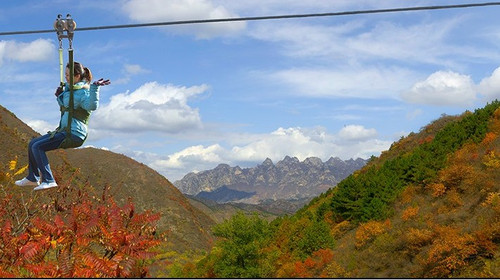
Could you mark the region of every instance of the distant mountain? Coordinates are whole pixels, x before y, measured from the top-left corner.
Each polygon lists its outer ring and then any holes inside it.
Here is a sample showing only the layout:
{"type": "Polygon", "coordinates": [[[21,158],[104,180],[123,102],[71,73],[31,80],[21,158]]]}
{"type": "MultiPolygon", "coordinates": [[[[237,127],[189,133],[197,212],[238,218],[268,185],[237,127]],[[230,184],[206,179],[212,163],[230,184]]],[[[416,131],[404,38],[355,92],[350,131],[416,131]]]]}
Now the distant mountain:
{"type": "Polygon", "coordinates": [[[230,189],[226,186],[223,186],[211,192],[202,191],[195,196],[197,198],[201,198],[210,200],[214,201],[218,203],[223,203],[231,201],[239,200],[247,198],[254,196],[257,192],[247,192],[234,190],[230,189]]]}
{"type": "Polygon", "coordinates": [[[226,164],[219,164],[215,169],[194,173],[190,173],[174,183],[184,194],[196,195],[202,192],[206,193],[212,192],[224,186],[226,192],[230,190],[256,194],[248,197],[231,200],[249,203],[258,203],[265,200],[294,199],[300,199],[314,197],[334,186],[353,172],[364,166],[367,161],[359,158],[344,161],[338,158],[331,158],[325,162],[315,157],[308,158],[301,162],[295,157],[287,156],[275,165],[269,157],[261,164],[253,168],[230,167],[226,164]]]}
{"type": "MultiPolygon", "coordinates": [[[[58,150],[49,152],[48,155],[52,169],[56,178],[65,178],[76,172],[73,180],[89,184],[97,190],[107,185],[111,186],[111,193],[117,202],[125,202],[131,197],[139,213],[147,209],[160,213],[159,229],[169,232],[167,239],[171,249],[180,251],[198,249],[209,249],[213,240],[209,230],[215,223],[211,218],[190,204],[187,198],[164,177],[147,166],[125,156],[108,151],[92,148],[58,150]]],[[[30,139],[39,135],[4,107],[0,106],[0,168],[17,157],[20,166],[27,164],[27,145],[30,139]]],[[[28,195],[33,191],[29,188],[25,190],[28,195]]]]}
{"type": "Polygon", "coordinates": [[[310,198],[297,200],[267,200],[257,204],[251,204],[234,202],[218,203],[212,200],[202,198],[189,195],[186,195],[192,205],[200,210],[209,216],[218,223],[221,223],[229,219],[238,212],[241,212],[252,215],[256,213],[260,217],[268,221],[271,221],[278,217],[281,217],[285,215],[292,215],[310,201],[310,198]]]}

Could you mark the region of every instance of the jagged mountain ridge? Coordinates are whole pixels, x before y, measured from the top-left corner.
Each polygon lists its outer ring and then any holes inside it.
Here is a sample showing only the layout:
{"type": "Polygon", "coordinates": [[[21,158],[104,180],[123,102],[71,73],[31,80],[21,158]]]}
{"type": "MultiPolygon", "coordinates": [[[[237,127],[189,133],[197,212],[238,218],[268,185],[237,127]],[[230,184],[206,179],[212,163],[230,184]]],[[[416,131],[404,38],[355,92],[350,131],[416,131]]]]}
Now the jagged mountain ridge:
{"type": "MultiPolygon", "coordinates": [[[[66,177],[73,172],[78,171],[75,177],[76,182],[89,183],[95,190],[107,185],[111,186],[111,193],[117,202],[125,202],[131,197],[138,211],[150,210],[160,213],[159,230],[170,232],[167,238],[172,250],[182,251],[186,250],[209,249],[213,240],[209,229],[215,224],[214,220],[190,204],[187,198],[164,177],[145,165],[123,155],[95,148],[84,148],[80,149],[55,150],[47,153],[55,177],[66,177]]],[[[11,112],[0,105],[0,168],[11,160],[16,158],[20,166],[27,164],[27,144],[34,137],[40,135],[20,120],[11,112]]],[[[33,196],[31,188],[23,188],[27,196],[33,196]]],[[[11,188],[19,188],[13,184],[11,188]]],[[[24,174],[15,179],[21,179],[24,174]]]]}
{"type": "Polygon", "coordinates": [[[190,173],[174,183],[184,194],[195,195],[201,192],[212,192],[223,186],[234,190],[257,193],[253,196],[243,201],[250,203],[256,203],[269,199],[298,199],[316,196],[334,186],[353,172],[364,166],[367,161],[360,158],[343,161],[337,157],[332,157],[325,162],[316,157],[310,157],[301,162],[297,157],[286,156],[284,159],[275,164],[268,157],[263,163],[251,168],[232,167],[226,164],[219,164],[216,168],[196,173],[190,173]]]}

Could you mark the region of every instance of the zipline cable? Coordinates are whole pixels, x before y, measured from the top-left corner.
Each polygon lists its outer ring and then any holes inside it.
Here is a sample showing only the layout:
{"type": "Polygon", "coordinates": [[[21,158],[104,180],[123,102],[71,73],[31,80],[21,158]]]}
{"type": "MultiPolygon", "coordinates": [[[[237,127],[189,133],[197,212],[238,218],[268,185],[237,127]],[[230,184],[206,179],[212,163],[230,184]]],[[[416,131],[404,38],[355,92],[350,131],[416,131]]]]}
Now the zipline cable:
{"type": "MultiPolygon", "coordinates": [[[[473,3],[449,5],[429,6],[412,7],[383,9],[365,10],[339,12],[302,14],[278,15],[274,16],[258,16],[250,17],[228,18],[194,20],[192,20],[161,22],[133,24],[114,25],[89,27],[78,28],[76,31],[83,31],[98,30],[132,28],[142,27],[165,26],[173,25],[196,24],[225,22],[248,21],[300,18],[317,17],[324,17],[343,16],[365,14],[387,13],[404,12],[431,10],[454,9],[461,8],[484,7],[489,6],[496,6],[500,5],[500,2],[485,2],[483,3],[473,3]]],[[[50,33],[54,32],[53,28],[48,30],[34,30],[22,31],[0,32],[0,36],[11,35],[18,35],[44,33],[50,33]]]]}

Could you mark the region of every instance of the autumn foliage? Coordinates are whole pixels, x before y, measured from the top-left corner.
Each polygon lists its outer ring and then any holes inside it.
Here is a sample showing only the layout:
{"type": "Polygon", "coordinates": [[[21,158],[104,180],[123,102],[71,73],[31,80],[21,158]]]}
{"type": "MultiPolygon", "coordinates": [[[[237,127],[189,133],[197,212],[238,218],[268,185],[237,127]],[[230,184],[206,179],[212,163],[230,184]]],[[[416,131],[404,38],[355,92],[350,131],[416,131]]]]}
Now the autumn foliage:
{"type": "Polygon", "coordinates": [[[68,277],[149,277],[148,268],[155,251],[164,256],[163,267],[156,266],[162,276],[183,278],[295,278],[496,278],[500,277],[500,145],[500,102],[495,102],[482,109],[433,122],[419,133],[401,139],[379,158],[372,158],[367,166],[317,198],[295,214],[269,222],[258,217],[239,213],[213,228],[212,232],[218,239],[210,251],[199,255],[183,255],[182,262],[177,262],[161,250],[159,237],[155,225],[159,215],[148,212],[137,214],[132,201],[116,203],[106,187],[94,192],[92,185],[77,185],[69,172],[57,179],[61,186],[54,190],[36,193],[13,186],[12,181],[23,172],[14,160],[5,165],[6,172],[0,172],[0,277],[68,277]]]}
{"type": "Polygon", "coordinates": [[[160,243],[155,224],[160,215],[147,212],[137,214],[131,201],[119,206],[109,193],[109,187],[104,187],[101,192],[93,191],[89,184],[81,186],[72,184],[74,173],[67,178],[58,177],[59,187],[51,190],[36,192],[18,187],[13,184],[13,177],[21,173],[16,167],[17,160],[13,160],[8,165],[5,172],[0,172],[0,255],[0,277],[43,278],[89,278],[148,277],[147,260],[154,256],[150,249],[160,243]]]}
{"type": "Polygon", "coordinates": [[[319,277],[323,278],[338,277],[338,274],[346,273],[334,262],[334,257],[332,249],[320,249],[314,253],[304,261],[299,261],[295,263],[295,269],[291,277],[304,278],[315,278],[319,277]]]}
{"type": "Polygon", "coordinates": [[[389,219],[384,222],[371,221],[361,224],[356,231],[355,236],[355,245],[358,249],[363,246],[370,241],[375,237],[383,233],[392,226],[389,219]]]}
{"type": "Polygon", "coordinates": [[[190,273],[178,276],[222,277],[235,274],[221,274],[229,272],[255,277],[302,278],[348,278],[500,278],[500,157],[500,103],[496,101],[481,109],[454,118],[447,116],[428,125],[418,134],[412,134],[392,145],[391,150],[383,153],[380,158],[372,159],[366,167],[350,176],[334,188],[314,199],[305,207],[292,216],[279,218],[266,225],[252,219],[252,224],[262,225],[265,231],[252,231],[248,244],[259,244],[246,251],[248,258],[234,258],[227,262],[228,257],[243,250],[245,246],[232,246],[240,240],[241,222],[235,219],[225,222],[223,227],[218,227],[220,239],[216,246],[198,263],[188,265],[190,273]]]}

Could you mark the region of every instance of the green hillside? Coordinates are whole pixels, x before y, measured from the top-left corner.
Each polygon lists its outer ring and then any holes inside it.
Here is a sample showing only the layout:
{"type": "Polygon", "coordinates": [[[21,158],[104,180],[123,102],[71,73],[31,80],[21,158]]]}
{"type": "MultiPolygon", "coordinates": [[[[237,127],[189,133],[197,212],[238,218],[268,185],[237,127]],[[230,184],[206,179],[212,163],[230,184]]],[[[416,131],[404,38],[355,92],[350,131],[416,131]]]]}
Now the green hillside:
{"type": "Polygon", "coordinates": [[[183,277],[245,277],[347,277],[364,278],[381,277],[418,278],[439,277],[500,278],[500,116],[500,102],[496,101],[474,112],[466,112],[459,116],[444,116],[416,132],[396,142],[378,158],[373,157],[367,166],[347,178],[336,187],[316,198],[293,216],[276,219],[269,223],[255,216],[237,215],[215,227],[214,232],[219,239],[208,255],[184,266],[174,265],[169,269],[170,276],[183,277]]]}

